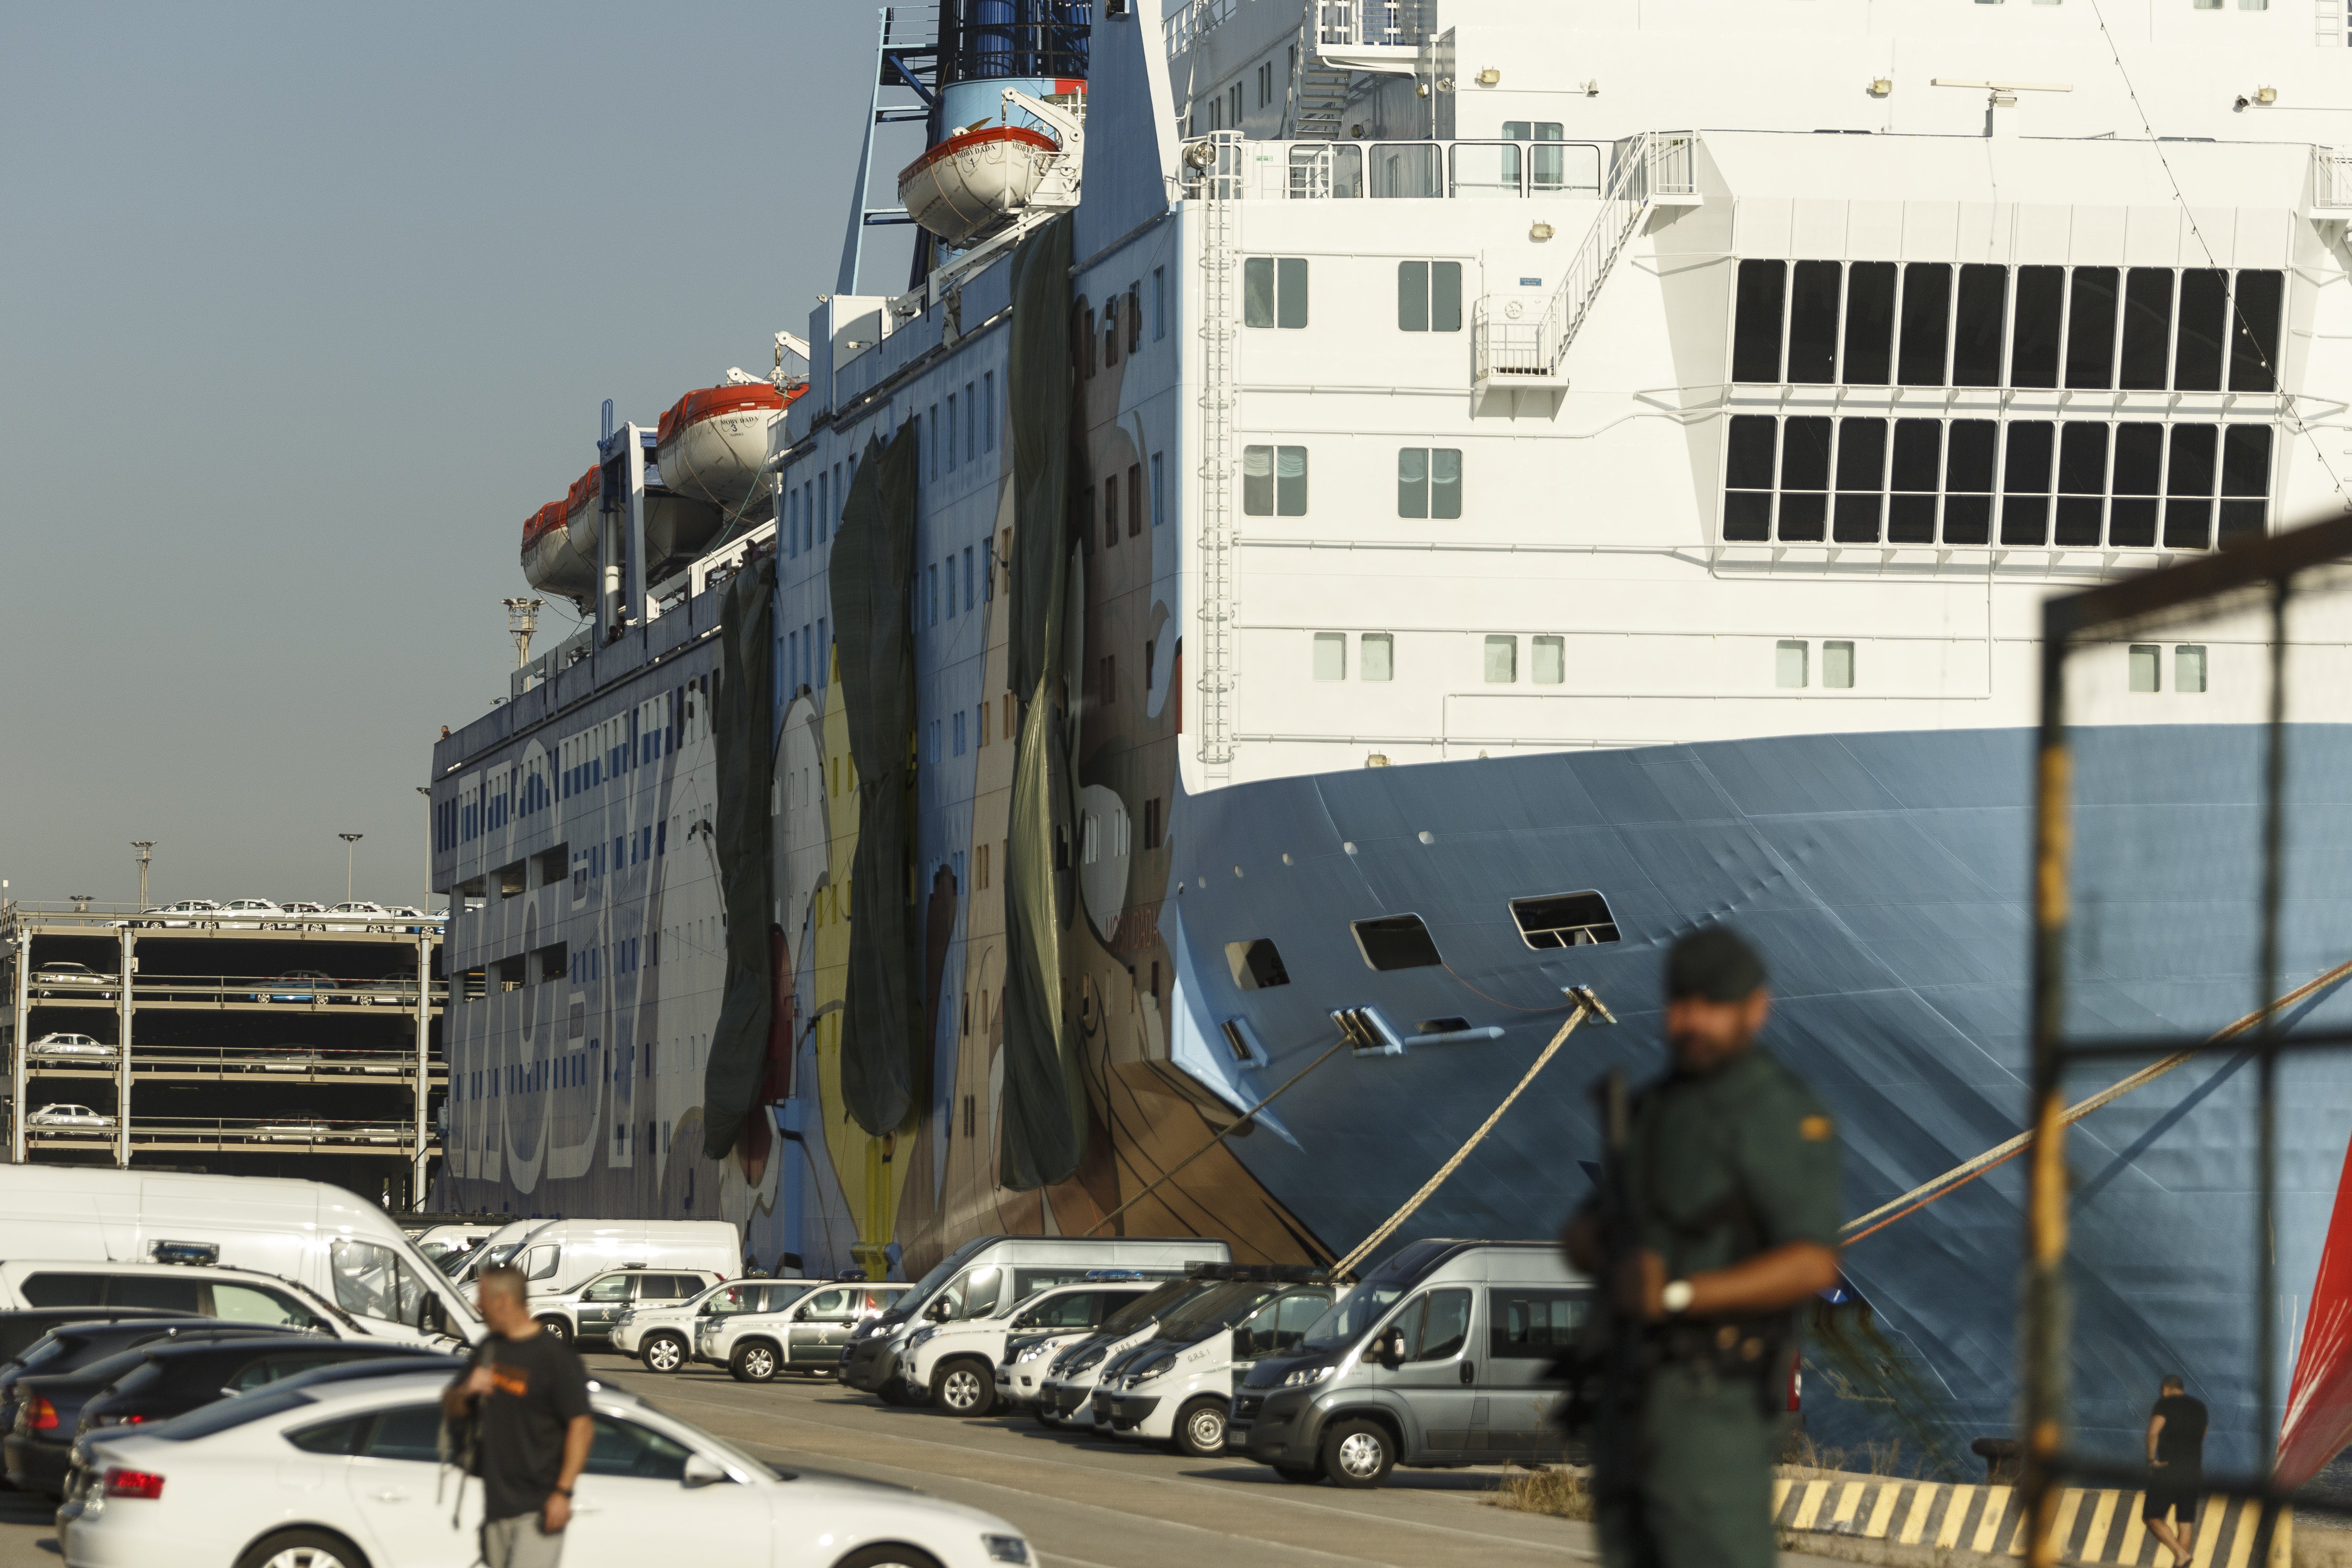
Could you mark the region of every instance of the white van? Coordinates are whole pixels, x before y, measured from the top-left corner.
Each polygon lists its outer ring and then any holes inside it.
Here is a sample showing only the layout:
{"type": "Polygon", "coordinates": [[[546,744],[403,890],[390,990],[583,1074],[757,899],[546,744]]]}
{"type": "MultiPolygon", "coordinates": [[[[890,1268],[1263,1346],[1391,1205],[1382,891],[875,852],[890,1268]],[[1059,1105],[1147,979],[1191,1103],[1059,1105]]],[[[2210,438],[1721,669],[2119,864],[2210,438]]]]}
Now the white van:
{"type": "Polygon", "coordinates": [[[855,1331],[841,1359],[840,1381],[896,1405],[929,1398],[928,1386],[908,1384],[901,1375],[905,1348],[919,1323],[940,1324],[1012,1312],[1019,1303],[1045,1287],[1083,1281],[1093,1269],[1118,1269],[1173,1276],[1196,1264],[1230,1262],[1231,1247],[1222,1239],[1192,1237],[1171,1238],[1013,1237],[998,1235],[971,1238],[950,1253],[887,1313],[855,1331]]]}
{"type": "Polygon", "coordinates": [[[1259,1358],[1290,1352],[1330,1307],[1339,1289],[1308,1268],[1266,1266],[1201,1271],[1206,1277],[1226,1274],[1225,1284],[1163,1317],[1155,1337],[1104,1362],[1089,1402],[1095,1429],[1123,1437],[1169,1444],[1186,1457],[1207,1458],[1223,1453],[1234,1384],[1259,1358]]]}
{"type": "Polygon", "coordinates": [[[989,1415],[996,1404],[997,1370],[1005,1363],[1008,1339],[1037,1332],[1087,1332],[1098,1329],[1107,1318],[1178,1275],[1171,1271],[1150,1274],[1134,1270],[1090,1270],[1083,1282],[1049,1287],[1031,1294],[1008,1311],[919,1325],[907,1337],[899,1373],[906,1386],[928,1390],[933,1408],[946,1415],[976,1417],[989,1415]]]}
{"type": "MultiPolygon", "coordinates": [[[[523,1236],[505,1261],[523,1271],[535,1312],[542,1299],[567,1296],[597,1276],[629,1265],[705,1272],[725,1280],[740,1273],[742,1253],[740,1236],[732,1224],[723,1221],[555,1219],[541,1222],[523,1236]]],[[[486,1257],[485,1268],[502,1260],[486,1257]]],[[[467,1293],[478,1289],[478,1272],[467,1293]]]]}
{"type": "Polygon", "coordinates": [[[183,1173],[27,1163],[0,1165],[0,1261],[176,1263],[228,1266],[272,1275],[300,1284],[362,1321],[371,1331],[419,1343],[478,1340],[486,1331],[470,1305],[378,1205],[338,1186],[297,1179],[183,1173]]]}
{"type": "Polygon", "coordinates": [[[413,1238],[419,1249],[426,1258],[438,1263],[446,1253],[470,1251],[502,1226],[488,1223],[469,1222],[436,1224],[423,1228],[413,1238]]]}
{"type": "Polygon", "coordinates": [[[550,1221],[545,1215],[513,1221],[497,1228],[466,1252],[454,1258],[446,1255],[439,1260],[452,1282],[459,1287],[468,1300],[476,1299],[473,1288],[483,1269],[509,1261],[526,1237],[550,1221]]]}

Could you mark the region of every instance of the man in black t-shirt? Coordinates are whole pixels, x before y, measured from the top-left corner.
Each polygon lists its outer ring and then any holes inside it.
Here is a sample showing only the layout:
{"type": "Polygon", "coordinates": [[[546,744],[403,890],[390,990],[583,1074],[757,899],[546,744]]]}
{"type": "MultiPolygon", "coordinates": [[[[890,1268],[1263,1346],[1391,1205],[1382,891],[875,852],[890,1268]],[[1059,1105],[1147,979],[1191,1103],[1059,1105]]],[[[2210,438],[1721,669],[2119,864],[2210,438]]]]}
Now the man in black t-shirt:
{"type": "Polygon", "coordinates": [[[2202,1486],[2201,1452],[2209,1421],[2204,1403],[2186,1395],[2184,1380],[2177,1374],[2162,1379],[2159,1397],[2152,1408],[2147,1434],[2149,1479],[2141,1512],[2152,1534],[2171,1552],[2176,1564],[2191,1561],[2200,1513],[2202,1486]]]}
{"type": "Polygon", "coordinates": [[[475,1424],[473,1473],[482,1479],[485,1503],[480,1554],[488,1568],[554,1568],[560,1560],[573,1486],[583,1468],[594,1436],[583,1368],[570,1346],[548,1332],[529,1314],[523,1274],[511,1267],[486,1269],[479,1283],[479,1308],[492,1332],[475,1349],[470,1370],[444,1391],[443,1408],[451,1418],[470,1416],[475,1424]]]}

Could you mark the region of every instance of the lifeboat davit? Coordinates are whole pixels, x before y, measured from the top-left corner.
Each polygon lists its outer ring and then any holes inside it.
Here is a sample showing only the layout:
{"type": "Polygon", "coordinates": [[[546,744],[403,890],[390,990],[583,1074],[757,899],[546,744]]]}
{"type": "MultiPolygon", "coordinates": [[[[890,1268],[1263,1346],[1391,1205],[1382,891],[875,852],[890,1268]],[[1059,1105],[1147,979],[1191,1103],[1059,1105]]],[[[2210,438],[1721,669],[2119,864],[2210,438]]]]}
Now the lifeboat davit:
{"type": "Polygon", "coordinates": [[[1051,136],[1025,125],[980,125],[942,141],[899,172],[898,188],[903,205],[915,222],[950,247],[960,248],[1030,202],[1061,147],[1051,136]]]}
{"type": "MultiPolygon", "coordinates": [[[[771,503],[763,478],[771,447],[771,432],[787,407],[806,388],[803,384],[787,393],[764,381],[690,391],[661,416],[657,428],[656,459],[662,488],[719,510],[711,527],[726,519],[763,516],[771,503]]],[[[690,551],[709,539],[688,540],[681,532],[677,548],[690,551]]],[[[649,548],[654,523],[648,516],[649,548]]]]}
{"type": "Polygon", "coordinates": [[[566,523],[567,501],[558,500],[540,508],[523,526],[521,563],[526,579],[535,590],[569,599],[584,608],[593,597],[596,562],[593,551],[583,558],[574,548],[566,523]]]}

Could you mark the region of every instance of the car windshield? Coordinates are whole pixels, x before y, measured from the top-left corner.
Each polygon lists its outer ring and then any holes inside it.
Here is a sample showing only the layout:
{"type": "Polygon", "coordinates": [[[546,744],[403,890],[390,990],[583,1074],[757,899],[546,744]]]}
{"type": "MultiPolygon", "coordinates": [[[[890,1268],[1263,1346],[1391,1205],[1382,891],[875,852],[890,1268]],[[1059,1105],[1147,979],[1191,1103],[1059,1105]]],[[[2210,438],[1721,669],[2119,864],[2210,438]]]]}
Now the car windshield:
{"type": "Polygon", "coordinates": [[[142,1435],[174,1441],[185,1441],[206,1436],[316,1403],[310,1395],[296,1389],[249,1393],[217,1401],[189,1413],[141,1429],[142,1435]]]}
{"type": "Polygon", "coordinates": [[[911,1315],[926,1305],[933,1293],[956,1274],[971,1257],[999,1238],[993,1236],[973,1238],[955,1249],[914,1284],[899,1300],[894,1309],[911,1315]]]}
{"type": "Polygon", "coordinates": [[[1267,1281],[1229,1281],[1221,1283],[1170,1311],[1161,1322],[1160,1338],[1181,1343],[1194,1342],[1236,1324],[1283,1287],[1267,1281]]]}

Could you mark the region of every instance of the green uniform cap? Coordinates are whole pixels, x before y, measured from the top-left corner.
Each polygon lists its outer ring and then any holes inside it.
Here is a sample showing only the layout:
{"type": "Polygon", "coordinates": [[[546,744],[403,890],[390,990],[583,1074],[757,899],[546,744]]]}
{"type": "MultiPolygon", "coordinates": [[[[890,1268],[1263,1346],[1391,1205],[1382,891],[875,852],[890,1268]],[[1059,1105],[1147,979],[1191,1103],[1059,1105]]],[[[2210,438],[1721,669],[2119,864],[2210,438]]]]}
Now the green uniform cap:
{"type": "Polygon", "coordinates": [[[1727,927],[1719,924],[1702,927],[1680,938],[1670,951],[1665,972],[1668,998],[1699,996],[1717,1004],[1741,1001],[1767,983],[1767,973],[1760,958],[1747,942],[1727,927]]]}

